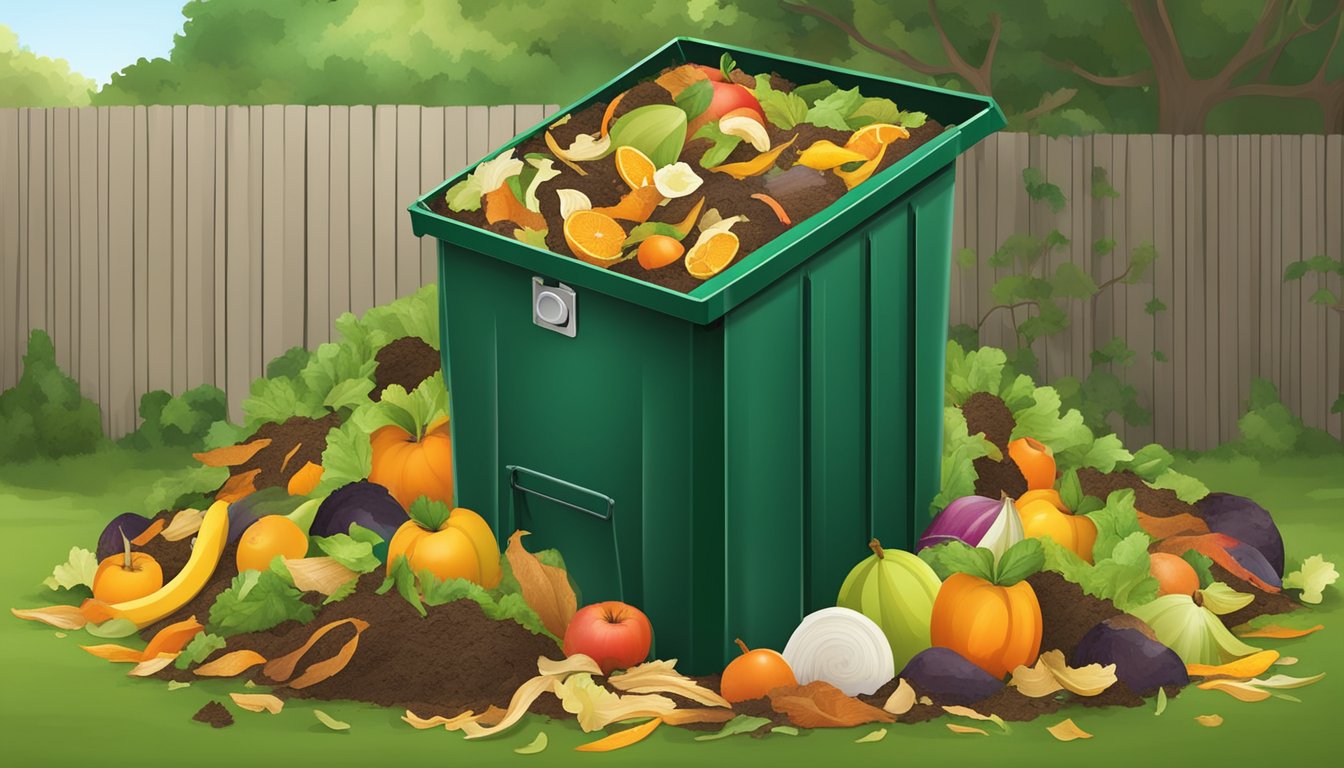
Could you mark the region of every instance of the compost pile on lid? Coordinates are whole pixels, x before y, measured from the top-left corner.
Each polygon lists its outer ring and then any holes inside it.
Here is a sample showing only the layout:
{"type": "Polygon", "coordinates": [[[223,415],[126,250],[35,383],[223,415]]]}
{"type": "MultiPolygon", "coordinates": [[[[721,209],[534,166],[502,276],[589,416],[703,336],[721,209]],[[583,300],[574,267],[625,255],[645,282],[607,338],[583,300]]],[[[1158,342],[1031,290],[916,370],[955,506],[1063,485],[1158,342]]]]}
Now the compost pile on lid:
{"type": "Polygon", "coordinates": [[[921,113],[905,111],[889,100],[842,89],[828,81],[797,85],[774,74],[747,74],[725,56],[719,67],[687,65],[669,69],[611,98],[558,118],[509,152],[477,166],[468,178],[428,202],[435,212],[520,241],[681,292],[689,292],[897,162],[943,131],[943,126],[921,113]]]}

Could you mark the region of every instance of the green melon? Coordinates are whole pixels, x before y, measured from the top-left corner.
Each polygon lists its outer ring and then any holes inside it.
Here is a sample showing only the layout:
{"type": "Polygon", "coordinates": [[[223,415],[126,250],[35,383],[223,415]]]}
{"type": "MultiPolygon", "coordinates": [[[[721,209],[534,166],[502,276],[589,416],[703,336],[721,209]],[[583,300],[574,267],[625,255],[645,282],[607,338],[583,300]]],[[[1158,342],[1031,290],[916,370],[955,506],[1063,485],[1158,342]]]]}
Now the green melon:
{"type": "Polygon", "coordinates": [[[840,590],[836,605],[857,611],[874,621],[882,630],[890,645],[896,670],[900,670],[916,654],[930,646],[930,623],[933,604],[942,583],[929,565],[915,555],[901,550],[884,550],[875,538],[870,544],[874,554],[859,563],[847,576],[840,590]]]}

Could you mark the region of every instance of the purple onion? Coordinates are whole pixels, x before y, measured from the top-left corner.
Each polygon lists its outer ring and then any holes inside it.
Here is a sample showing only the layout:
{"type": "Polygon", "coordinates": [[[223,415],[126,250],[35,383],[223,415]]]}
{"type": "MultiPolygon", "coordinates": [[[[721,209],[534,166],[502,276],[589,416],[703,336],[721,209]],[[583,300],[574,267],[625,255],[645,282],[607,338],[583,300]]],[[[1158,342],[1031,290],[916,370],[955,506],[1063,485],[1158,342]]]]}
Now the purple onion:
{"type": "Polygon", "coordinates": [[[152,519],[133,513],[127,512],[119,515],[107,524],[101,533],[96,548],[96,557],[99,563],[108,556],[124,552],[123,532],[127,539],[134,539],[146,530],[151,523],[152,519]]]}
{"type": "Polygon", "coordinates": [[[1205,521],[1211,531],[1229,535],[1257,549],[1274,571],[1281,576],[1284,570],[1284,547],[1281,535],[1269,512],[1249,498],[1225,493],[1210,493],[1195,504],[1197,514],[1205,521]]]}
{"type": "Polygon", "coordinates": [[[973,547],[978,546],[993,524],[1002,506],[1002,501],[980,496],[964,496],[953,501],[937,515],[925,530],[916,547],[915,551],[953,540],[960,540],[973,547]]]}

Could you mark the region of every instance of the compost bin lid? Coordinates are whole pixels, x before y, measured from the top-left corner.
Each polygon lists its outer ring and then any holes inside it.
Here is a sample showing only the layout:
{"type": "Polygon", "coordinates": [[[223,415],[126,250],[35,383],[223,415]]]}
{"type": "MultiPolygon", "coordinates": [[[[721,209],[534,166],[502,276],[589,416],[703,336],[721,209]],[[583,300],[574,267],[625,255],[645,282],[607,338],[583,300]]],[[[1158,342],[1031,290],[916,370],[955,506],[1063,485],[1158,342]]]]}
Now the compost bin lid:
{"type": "MultiPolygon", "coordinates": [[[[596,291],[698,324],[710,324],[945,167],[981,139],[1003,127],[1006,120],[993,99],[819,64],[813,62],[679,36],[605,85],[558,112],[570,114],[600,100],[606,100],[673,65],[716,62],[724,51],[731,53],[745,72],[775,72],[797,83],[828,79],[844,90],[858,86],[866,96],[880,96],[929,114],[948,129],[889,167],[691,291],[682,293],[526,244],[435,213],[427,203],[474,170],[475,162],[409,205],[415,235],[430,235],[446,242],[515,265],[578,288],[596,291]]],[[[515,147],[555,120],[549,116],[480,160],[488,160],[515,147]]]]}

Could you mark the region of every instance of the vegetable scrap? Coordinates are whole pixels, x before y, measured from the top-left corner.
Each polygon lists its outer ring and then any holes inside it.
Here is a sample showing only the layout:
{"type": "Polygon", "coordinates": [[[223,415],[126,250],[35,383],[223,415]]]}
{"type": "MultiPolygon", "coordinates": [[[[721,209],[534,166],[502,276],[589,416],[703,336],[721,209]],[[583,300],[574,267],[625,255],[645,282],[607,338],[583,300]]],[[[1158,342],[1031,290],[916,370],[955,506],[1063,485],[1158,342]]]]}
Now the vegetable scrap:
{"type": "Polygon", "coordinates": [[[1047,731],[1055,738],[1060,741],[1070,741],[1080,739],[1088,739],[1093,738],[1092,734],[1082,730],[1070,717],[1055,725],[1047,727],[1047,731]]]}

